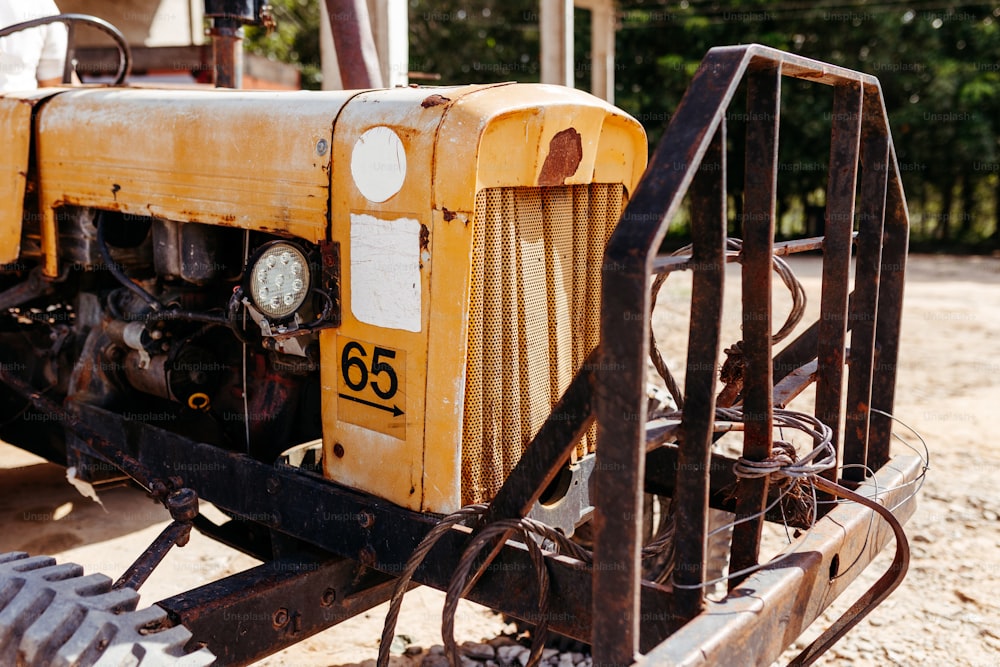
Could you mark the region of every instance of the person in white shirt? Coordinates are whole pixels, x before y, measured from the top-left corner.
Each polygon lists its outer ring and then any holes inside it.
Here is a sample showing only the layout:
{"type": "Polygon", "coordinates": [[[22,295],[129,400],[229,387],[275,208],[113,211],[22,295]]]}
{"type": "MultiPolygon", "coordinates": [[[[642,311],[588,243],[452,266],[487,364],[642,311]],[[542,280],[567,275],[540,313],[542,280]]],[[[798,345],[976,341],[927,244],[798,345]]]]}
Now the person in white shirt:
{"type": "MultiPolygon", "coordinates": [[[[66,26],[58,22],[21,31],[0,39],[0,92],[33,90],[40,86],[58,85],[62,79],[67,43],[66,26]]],[[[53,0],[0,0],[0,28],[41,17],[59,14],[59,10],[53,0]]]]}

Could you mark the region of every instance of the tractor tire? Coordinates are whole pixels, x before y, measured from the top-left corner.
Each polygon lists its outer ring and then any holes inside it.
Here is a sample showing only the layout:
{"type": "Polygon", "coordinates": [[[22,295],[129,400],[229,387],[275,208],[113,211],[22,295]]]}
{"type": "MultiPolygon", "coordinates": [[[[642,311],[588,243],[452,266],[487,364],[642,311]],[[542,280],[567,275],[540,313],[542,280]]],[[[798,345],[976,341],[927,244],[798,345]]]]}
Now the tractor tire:
{"type": "Polygon", "coordinates": [[[30,667],[109,666],[134,665],[144,667],[175,665],[190,667],[212,665],[216,658],[205,647],[190,653],[184,649],[191,636],[184,626],[166,627],[167,613],[155,605],[136,612],[139,594],[133,589],[112,589],[112,580],[101,574],[83,575],[83,567],[70,563],[58,564],[49,556],[30,557],[24,552],[0,553],[0,664],[30,667]]]}

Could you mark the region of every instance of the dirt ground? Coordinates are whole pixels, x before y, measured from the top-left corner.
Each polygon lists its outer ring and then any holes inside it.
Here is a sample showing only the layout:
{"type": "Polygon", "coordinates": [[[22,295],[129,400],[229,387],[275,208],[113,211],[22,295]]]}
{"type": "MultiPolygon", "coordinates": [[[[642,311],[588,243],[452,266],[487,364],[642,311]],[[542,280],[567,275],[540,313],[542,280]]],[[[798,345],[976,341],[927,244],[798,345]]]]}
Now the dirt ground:
{"type": "MultiPolygon", "coordinates": [[[[993,477],[1000,468],[1000,441],[992,427],[1000,401],[1000,259],[916,255],[910,258],[896,410],[897,417],[919,430],[931,448],[930,468],[916,514],[907,525],[912,551],[911,570],[900,588],[819,662],[825,665],[1000,665],[1000,486],[993,477]]],[[[165,511],[134,490],[119,488],[102,493],[105,509],[84,498],[65,482],[63,470],[5,445],[0,446],[0,551],[21,550],[82,564],[87,572],[103,572],[116,578],[168,522],[165,511]]],[[[258,663],[273,666],[351,665],[375,658],[384,610],[381,606],[258,663]]],[[[252,566],[256,561],[195,534],[187,547],[173,550],[141,591],[145,604],[252,566]]],[[[443,595],[425,588],[409,593],[397,630],[402,643],[426,647],[440,643],[440,612],[443,595]]],[[[671,280],[662,295],[655,325],[671,359],[683,358],[671,345],[683,338],[688,289],[683,279],[671,280]]],[[[467,604],[459,611],[458,641],[490,639],[506,630],[501,618],[487,609],[467,604]]],[[[882,571],[874,566],[801,641],[803,645],[847,606],[882,571]]],[[[808,289],[818,284],[819,261],[806,258],[794,260],[794,268],[808,289]]],[[[733,331],[732,315],[725,325],[733,331]]],[[[883,569],[890,558],[882,555],[883,569]]]]}

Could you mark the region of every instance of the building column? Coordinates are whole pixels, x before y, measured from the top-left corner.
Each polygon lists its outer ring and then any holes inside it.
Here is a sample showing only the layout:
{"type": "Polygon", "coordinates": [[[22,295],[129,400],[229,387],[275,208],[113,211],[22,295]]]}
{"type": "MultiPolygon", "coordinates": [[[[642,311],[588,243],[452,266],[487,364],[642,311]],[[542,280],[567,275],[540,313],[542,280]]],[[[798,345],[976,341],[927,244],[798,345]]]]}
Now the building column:
{"type": "MultiPolygon", "coordinates": [[[[408,8],[406,0],[367,0],[373,35],[383,82],[386,87],[405,86],[408,82],[408,8]]],[[[343,88],[335,47],[330,26],[329,14],[325,2],[321,2],[321,31],[320,35],[323,78],[323,90],[335,90],[343,88]]]]}
{"type": "Polygon", "coordinates": [[[574,87],[574,45],[573,30],[574,0],[540,0],[541,74],[541,82],[574,87]]]}
{"type": "Polygon", "coordinates": [[[590,0],[589,4],[592,12],[591,25],[591,93],[613,104],[615,91],[615,38],[617,17],[616,16],[614,0],[590,0]]]}

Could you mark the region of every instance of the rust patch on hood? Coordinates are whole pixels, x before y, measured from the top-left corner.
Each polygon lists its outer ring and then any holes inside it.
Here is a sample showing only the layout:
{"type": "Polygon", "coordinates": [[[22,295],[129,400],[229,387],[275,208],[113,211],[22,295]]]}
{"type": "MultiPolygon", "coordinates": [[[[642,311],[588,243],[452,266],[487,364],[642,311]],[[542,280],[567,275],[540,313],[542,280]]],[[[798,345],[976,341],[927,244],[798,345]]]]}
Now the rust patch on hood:
{"type": "Polygon", "coordinates": [[[429,108],[431,107],[449,103],[451,99],[438,94],[432,94],[423,100],[421,103],[421,108],[429,108]]]}
{"type": "Polygon", "coordinates": [[[554,135],[550,142],[548,154],[543,164],[538,180],[539,186],[554,186],[564,184],[565,180],[575,173],[583,157],[581,134],[572,127],[561,131],[554,135]]]}

